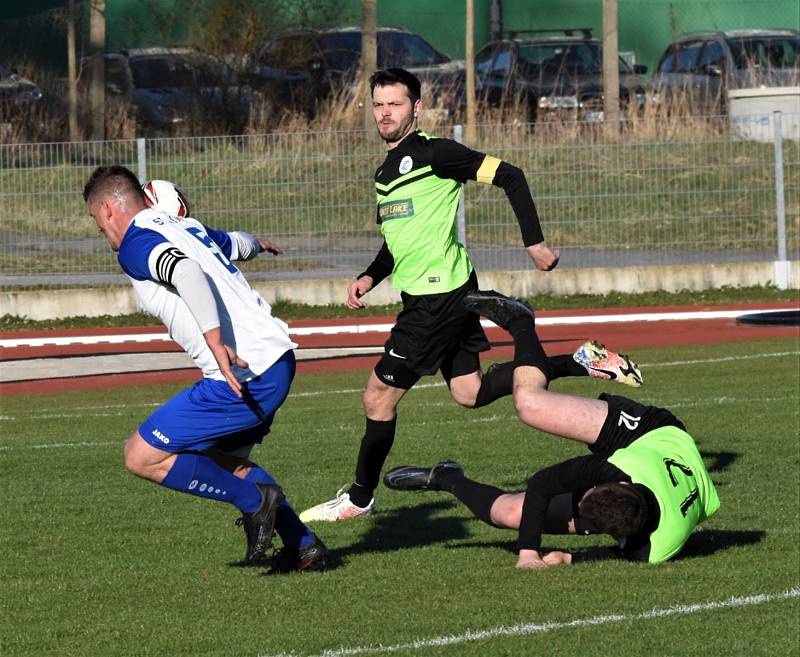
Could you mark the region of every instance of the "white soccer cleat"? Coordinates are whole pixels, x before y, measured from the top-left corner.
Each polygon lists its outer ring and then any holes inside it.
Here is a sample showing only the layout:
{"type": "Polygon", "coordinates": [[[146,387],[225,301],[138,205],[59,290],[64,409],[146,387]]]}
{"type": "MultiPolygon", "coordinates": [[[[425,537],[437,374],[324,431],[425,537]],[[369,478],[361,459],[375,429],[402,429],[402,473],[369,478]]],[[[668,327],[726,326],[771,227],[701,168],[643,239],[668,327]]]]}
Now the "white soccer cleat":
{"type": "Polygon", "coordinates": [[[335,498],[312,507],[299,514],[299,518],[303,523],[319,521],[333,522],[351,519],[360,516],[366,516],[373,513],[375,505],[374,496],[370,501],[367,507],[362,508],[357,506],[351,502],[349,494],[342,488],[337,493],[335,498]]]}
{"type": "Polygon", "coordinates": [[[573,355],[573,359],[587,370],[590,376],[596,377],[605,380],[612,380],[633,387],[640,387],[643,381],[640,369],[628,356],[610,351],[603,345],[595,341],[589,341],[582,345],[573,355]]]}

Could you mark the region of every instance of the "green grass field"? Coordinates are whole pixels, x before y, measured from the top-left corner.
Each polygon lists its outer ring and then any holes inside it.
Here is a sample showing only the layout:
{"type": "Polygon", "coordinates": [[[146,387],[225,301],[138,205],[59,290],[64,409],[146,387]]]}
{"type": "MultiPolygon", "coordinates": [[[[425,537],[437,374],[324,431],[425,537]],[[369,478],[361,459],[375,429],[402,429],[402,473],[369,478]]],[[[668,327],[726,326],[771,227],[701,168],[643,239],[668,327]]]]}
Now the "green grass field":
{"type": "MultiPolygon", "coordinates": [[[[633,354],[644,367],[646,386],[631,396],[673,409],[685,421],[707,460],[722,502],[721,511],[692,536],[681,559],[657,566],[601,560],[537,573],[514,570],[514,533],[485,526],[445,493],[403,494],[380,488],[373,518],[317,527],[339,564],[329,572],[273,577],[228,565],[241,557],[245,546],[233,507],[172,492],[133,478],[121,466],[121,444],[152,408],[180,386],[120,389],[1,400],[0,473],[4,494],[1,534],[0,655],[24,655],[292,656],[413,655],[455,656],[586,655],[799,655],[800,649],[800,344],[796,338],[703,346],[641,350],[633,354]]],[[[535,432],[518,422],[509,399],[473,412],[455,406],[437,378],[429,378],[401,404],[397,440],[387,465],[425,464],[456,457],[472,477],[516,490],[537,468],[584,452],[578,445],[535,432]]],[[[253,457],[275,473],[298,510],[329,497],[351,480],[357,446],[363,429],[360,398],[366,372],[300,375],[268,441],[256,449],[253,457]]],[[[554,389],[593,396],[603,391],[626,394],[628,389],[587,378],[554,383],[554,389]]],[[[546,546],[581,550],[611,544],[607,537],[547,537],[546,546]]]]}

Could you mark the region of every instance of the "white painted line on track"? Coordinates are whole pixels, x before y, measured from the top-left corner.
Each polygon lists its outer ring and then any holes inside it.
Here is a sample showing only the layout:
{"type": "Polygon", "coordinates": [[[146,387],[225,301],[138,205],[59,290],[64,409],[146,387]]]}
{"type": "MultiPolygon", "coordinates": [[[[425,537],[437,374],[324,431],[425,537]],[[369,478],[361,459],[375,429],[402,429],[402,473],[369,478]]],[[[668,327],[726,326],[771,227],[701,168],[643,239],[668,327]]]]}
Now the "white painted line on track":
{"type": "MultiPolygon", "coordinates": [[[[797,310],[790,306],[785,308],[774,308],[737,310],[653,312],[621,314],[586,315],[551,317],[536,317],[537,326],[576,325],[641,322],[725,319],[736,318],[746,314],[797,310]]],[[[0,339],[0,348],[77,345],[118,344],[128,342],[144,343],[158,341],[171,341],[166,331],[149,333],[137,334],[70,336],[60,336],[33,338],[0,339]]],[[[386,333],[393,327],[393,323],[380,324],[356,324],[303,327],[289,327],[289,334],[296,336],[343,334],[386,333]]],[[[480,322],[485,327],[496,327],[493,322],[485,319],[480,322]]]]}
{"type": "MultiPolygon", "coordinates": [[[[775,593],[764,593],[734,597],[723,600],[673,606],[665,608],[630,614],[609,614],[558,622],[522,623],[483,630],[474,630],[455,635],[451,634],[389,645],[380,644],[327,649],[312,657],[352,657],[363,655],[393,653],[393,652],[423,650],[429,648],[451,646],[478,641],[484,641],[506,637],[524,637],[561,630],[605,625],[613,623],[645,621],[678,616],[684,616],[709,611],[758,605],[783,601],[800,597],[800,587],[796,586],[784,591],[775,593]]],[[[257,657],[301,657],[299,653],[289,652],[259,653],[257,657]]]]}

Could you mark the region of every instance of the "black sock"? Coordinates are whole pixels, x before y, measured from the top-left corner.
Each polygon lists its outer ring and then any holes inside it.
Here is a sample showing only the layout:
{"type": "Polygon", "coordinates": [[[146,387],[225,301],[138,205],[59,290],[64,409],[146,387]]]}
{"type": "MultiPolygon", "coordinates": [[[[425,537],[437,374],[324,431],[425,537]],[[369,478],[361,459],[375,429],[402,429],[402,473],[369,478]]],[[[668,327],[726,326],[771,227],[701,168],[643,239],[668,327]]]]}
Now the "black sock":
{"type": "Polygon", "coordinates": [[[351,501],[356,505],[363,508],[367,506],[371,500],[380,480],[380,472],[392,446],[395,434],[396,418],[388,421],[379,421],[366,418],[366,428],[361,443],[357,461],[355,482],[348,491],[351,501]]]}
{"type": "Polygon", "coordinates": [[[551,380],[566,377],[572,377],[589,376],[589,372],[580,364],[575,361],[571,354],[560,354],[550,358],[551,376],[551,380]]]}
{"type": "Polygon", "coordinates": [[[517,366],[534,366],[541,370],[549,381],[551,377],[550,364],[549,360],[536,333],[533,317],[515,317],[509,324],[508,331],[513,337],[515,349],[514,362],[517,366]]]}
{"type": "Polygon", "coordinates": [[[513,390],[513,372],[516,367],[516,363],[512,361],[498,364],[492,364],[482,376],[480,388],[476,396],[474,408],[483,407],[504,396],[510,395],[513,390]]]}
{"type": "Polygon", "coordinates": [[[492,526],[497,526],[491,520],[490,509],[499,496],[505,492],[496,487],[471,480],[458,471],[453,471],[445,471],[437,477],[441,489],[451,493],[461,501],[480,520],[492,526]]]}

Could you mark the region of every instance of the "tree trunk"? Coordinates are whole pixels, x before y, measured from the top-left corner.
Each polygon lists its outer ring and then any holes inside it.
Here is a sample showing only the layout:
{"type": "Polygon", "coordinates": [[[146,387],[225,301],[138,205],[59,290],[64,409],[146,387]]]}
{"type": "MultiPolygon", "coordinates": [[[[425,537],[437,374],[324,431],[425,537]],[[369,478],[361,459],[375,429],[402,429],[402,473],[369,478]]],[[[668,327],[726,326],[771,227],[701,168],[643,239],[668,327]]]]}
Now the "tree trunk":
{"type": "Polygon", "coordinates": [[[372,100],[369,85],[369,78],[377,68],[377,0],[362,0],[362,40],[361,71],[360,78],[364,105],[363,118],[364,129],[369,131],[374,130],[375,126],[372,109],[372,100]]]}
{"type": "Polygon", "coordinates": [[[619,64],[618,41],[617,8],[617,0],[603,0],[603,80],[604,102],[604,119],[607,123],[616,125],[619,118],[619,64]]]}
{"type": "Polygon", "coordinates": [[[79,140],[80,136],[78,127],[77,114],[77,83],[76,60],[75,21],[75,0],[69,0],[67,18],[67,52],[68,74],[67,80],[68,90],[68,120],[69,140],[74,142],[79,140]]]}
{"type": "Polygon", "coordinates": [[[104,58],[106,37],[105,20],[105,0],[90,0],[90,47],[92,55],[92,62],[91,67],[92,71],[90,92],[91,134],[93,140],[103,140],[105,136],[105,91],[104,58]]]}
{"type": "Polygon", "coordinates": [[[466,119],[465,142],[474,148],[476,140],[476,106],[475,83],[474,54],[474,0],[466,0],[466,32],[465,36],[466,50],[466,109],[467,115],[466,119]]]}

